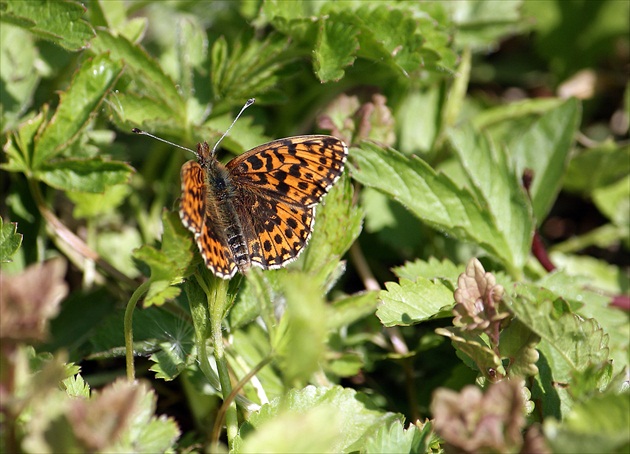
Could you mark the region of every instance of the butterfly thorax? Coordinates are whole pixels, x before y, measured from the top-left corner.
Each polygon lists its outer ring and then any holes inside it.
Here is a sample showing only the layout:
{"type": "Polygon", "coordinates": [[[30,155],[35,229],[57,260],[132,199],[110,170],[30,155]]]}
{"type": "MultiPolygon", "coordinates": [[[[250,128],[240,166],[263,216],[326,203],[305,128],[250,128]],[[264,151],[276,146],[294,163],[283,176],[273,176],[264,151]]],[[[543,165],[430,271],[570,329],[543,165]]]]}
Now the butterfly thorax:
{"type": "Polygon", "coordinates": [[[241,221],[236,210],[237,189],[228,169],[210,153],[208,143],[198,144],[198,159],[199,163],[205,171],[207,186],[212,189],[206,193],[206,216],[207,222],[212,222],[216,225],[218,233],[228,245],[238,268],[243,273],[251,267],[251,263],[241,221]]]}

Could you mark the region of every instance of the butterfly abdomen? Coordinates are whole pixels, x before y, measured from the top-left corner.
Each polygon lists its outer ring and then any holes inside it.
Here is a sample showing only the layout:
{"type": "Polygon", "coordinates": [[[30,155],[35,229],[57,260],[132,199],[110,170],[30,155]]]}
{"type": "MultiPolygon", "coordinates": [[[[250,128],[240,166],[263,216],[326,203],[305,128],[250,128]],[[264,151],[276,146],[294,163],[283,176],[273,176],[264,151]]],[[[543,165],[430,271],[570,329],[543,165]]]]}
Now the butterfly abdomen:
{"type": "Polygon", "coordinates": [[[227,244],[235,262],[240,272],[246,272],[251,266],[251,262],[240,218],[236,209],[236,199],[237,191],[229,171],[220,162],[216,161],[208,167],[208,185],[214,190],[208,191],[208,201],[207,206],[215,213],[208,213],[212,221],[217,222],[217,230],[227,244]]]}

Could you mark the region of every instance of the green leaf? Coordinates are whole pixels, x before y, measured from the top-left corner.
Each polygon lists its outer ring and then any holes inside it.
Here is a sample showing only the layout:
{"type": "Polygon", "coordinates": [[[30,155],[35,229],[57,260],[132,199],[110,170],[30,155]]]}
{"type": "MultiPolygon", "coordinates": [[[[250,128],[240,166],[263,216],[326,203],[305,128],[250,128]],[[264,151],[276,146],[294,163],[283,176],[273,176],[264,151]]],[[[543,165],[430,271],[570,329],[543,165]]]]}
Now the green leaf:
{"type": "Polygon", "coordinates": [[[517,177],[522,176],[526,168],[532,170],[534,175],[530,190],[530,194],[535,217],[538,223],[543,221],[551,208],[562,186],[562,180],[568,164],[569,156],[580,121],[581,113],[581,105],[576,99],[572,98],[561,105],[547,112],[530,127],[524,134],[512,139],[509,148],[511,154],[516,164],[517,177]]]}
{"type": "Polygon", "coordinates": [[[38,50],[35,46],[33,37],[19,27],[4,23],[0,29],[0,77],[3,86],[2,103],[0,123],[2,132],[15,128],[17,122],[32,102],[32,98],[41,78],[47,72],[40,57],[38,50]]]}
{"type": "Polygon", "coordinates": [[[454,22],[453,26],[458,30],[455,36],[457,48],[471,47],[475,49],[487,49],[495,46],[507,35],[522,33],[530,27],[529,23],[522,18],[521,12],[523,0],[495,3],[482,0],[474,0],[465,2],[447,2],[443,3],[444,8],[448,10],[454,22]]]}
{"type": "Polygon", "coordinates": [[[517,319],[510,322],[510,324],[501,331],[499,344],[501,357],[509,359],[508,372],[511,377],[524,377],[533,376],[538,374],[538,369],[536,366],[539,356],[536,347],[540,339],[531,329],[517,319]]]}
{"type": "Polygon", "coordinates": [[[76,73],[68,90],[61,94],[59,104],[51,119],[40,133],[39,138],[35,143],[32,165],[32,169],[38,169],[63,152],[78,138],[79,134],[96,114],[101,103],[105,97],[113,87],[123,68],[121,63],[112,61],[108,55],[102,54],[85,62],[76,73]]]}
{"type": "Polygon", "coordinates": [[[592,148],[581,150],[570,161],[565,177],[564,186],[567,190],[580,193],[588,196],[597,188],[608,186],[624,178],[630,171],[630,163],[628,157],[630,153],[630,146],[619,146],[610,140],[592,148]]]}
{"type": "Polygon", "coordinates": [[[582,280],[582,284],[586,284],[595,288],[607,291],[613,294],[626,294],[630,289],[630,282],[627,276],[627,272],[619,267],[602,260],[590,256],[580,255],[564,254],[556,252],[551,252],[550,257],[553,263],[569,275],[578,277],[582,280]]]}
{"type": "Polygon", "coordinates": [[[396,116],[397,122],[396,126],[399,131],[398,140],[400,151],[406,155],[420,154],[424,157],[430,156],[436,138],[441,128],[442,101],[443,93],[439,87],[433,87],[423,90],[417,90],[410,93],[403,99],[400,106],[397,110],[396,116]],[[422,115],[417,114],[422,111],[422,115]]]}
{"type": "Polygon", "coordinates": [[[4,150],[7,154],[8,162],[0,164],[3,169],[12,172],[22,172],[26,173],[30,171],[31,167],[35,138],[37,134],[44,125],[48,110],[48,106],[44,105],[41,112],[36,115],[32,115],[21,124],[16,131],[9,135],[9,139],[4,146],[4,150]]]}
{"type": "Polygon", "coordinates": [[[219,39],[215,42],[211,51],[212,59],[212,65],[210,73],[214,99],[219,102],[222,109],[229,107],[233,104],[240,104],[245,100],[254,96],[262,103],[269,101],[279,101],[274,92],[269,93],[280,81],[279,72],[288,64],[297,58],[299,54],[294,47],[290,46],[287,38],[278,34],[271,34],[263,41],[248,39],[244,37],[233,44],[230,50],[225,40],[219,39]]]}
{"type": "MultiPolygon", "coordinates": [[[[362,184],[378,189],[401,203],[416,216],[437,230],[463,240],[476,243],[500,259],[513,275],[520,275],[519,267],[523,264],[516,261],[524,258],[518,249],[524,249],[522,244],[512,245],[507,244],[505,234],[516,242],[519,237],[514,233],[504,233],[499,230],[497,223],[488,208],[484,209],[469,190],[459,188],[445,175],[436,173],[428,164],[416,157],[409,159],[392,149],[383,149],[371,143],[363,143],[361,148],[353,148],[350,154],[352,159],[350,164],[353,177],[362,184]],[[518,247],[516,258],[511,250],[514,245],[518,247]]],[[[517,213],[499,213],[505,217],[520,216],[526,208],[516,204],[517,213]]],[[[521,226],[516,230],[522,234],[529,229],[521,226]]],[[[524,218],[525,224],[530,223],[524,218]]],[[[504,202],[509,205],[509,201],[504,202]]]]}
{"type": "Polygon", "coordinates": [[[120,129],[129,129],[129,124],[134,124],[144,129],[152,131],[159,131],[163,134],[172,134],[178,136],[183,135],[188,128],[185,124],[186,116],[176,116],[170,106],[162,99],[153,97],[147,94],[137,94],[133,92],[117,92],[111,94],[109,98],[109,107],[113,113],[113,119],[120,129]]]}
{"type": "Polygon", "coordinates": [[[366,443],[365,452],[377,454],[388,453],[421,453],[428,452],[428,444],[431,433],[431,424],[427,423],[422,429],[416,425],[412,424],[405,430],[401,421],[394,421],[389,425],[380,427],[374,436],[366,443]]]}
{"type": "Polygon", "coordinates": [[[322,300],[321,293],[316,282],[306,275],[307,274],[293,273],[283,273],[279,280],[283,295],[286,300],[286,310],[280,322],[279,331],[282,335],[276,338],[274,349],[278,354],[282,372],[288,383],[306,382],[318,368],[323,356],[327,332],[325,323],[314,323],[313,320],[326,320],[327,310],[322,300]]]}
{"type": "Polygon", "coordinates": [[[345,72],[343,68],[352,65],[356,57],[356,53],[359,47],[357,36],[360,33],[352,25],[328,19],[323,19],[320,23],[316,46],[314,50],[314,60],[315,72],[321,82],[338,81],[344,76],[345,72]]]}
{"type": "Polygon", "coordinates": [[[523,267],[528,258],[533,234],[533,223],[530,211],[530,203],[521,185],[519,176],[510,167],[505,153],[493,146],[486,136],[479,133],[469,127],[453,131],[449,135],[461,163],[467,175],[478,203],[488,211],[493,220],[493,225],[500,235],[500,239],[496,237],[497,243],[502,243],[508,249],[501,254],[508,264],[518,269],[523,267]]]}
{"type": "Polygon", "coordinates": [[[537,117],[557,108],[566,103],[565,100],[558,98],[538,98],[536,99],[527,99],[503,104],[483,110],[474,116],[471,120],[475,129],[486,130],[503,123],[512,122],[529,118],[533,116],[537,117]]]}
{"type": "Polygon", "coordinates": [[[430,23],[429,18],[420,19],[420,15],[414,17],[402,9],[394,9],[387,5],[379,5],[374,8],[371,4],[361,7],[352,13],[360,30],[359,39],[360,45],[359,56],[382,63],[387,64],[405,77],[423,70],[427,67],[432,68],[441,56],[431,49],[423,47],[425,40],[422,35],[420,23],[423,19],[430,23]]]}
{"type": "Polygon", "coordinates": [[[304,254],[304,270],[314,275],[315,281],[320,283],[327,292],[339,277],[336,272],[340,266],[341,259],[358,237],[362,229],[363,211],[354,201],[354,188],[349,178],[342,176],[317,208],[314,231],[304,254]]]}
{"type": "Polygon", "coordinates": [[[428,261],[418,259],[413,262],[407,262],[404,266],[397,267],[392,270],[399,278],[413,281],[420,277],[428,279],[438,278],[449,282],[453,290],[457,287],[457,280],[461,272],[461,268],[450,261],[446,259],[440,261],[432,256],[428,261]]]}
{"type": "Polygon", "coordinates": [[[555,452],[626,452],[630,446],[630,395],[627,391],[619,395],[611,394],[599,395],[585,402],[576,405],[570,413],[566,415],[562,423],[550,418],[545,420],[543,428],[548,441],[555,452]]]}
{"type": "Polygon", "coordinates": [[[18,233],[17,232],[17,223],[4,223],[3,217],[0,217],[0,263],[4,263],[12,261],[11,259],[20,247],[23,239],[23,235],[18,233]]]}
{"type": "Polygon", "coordinates": [[[52,187],[66,191],[75,191],[97,193],[102,193],[116,185],[127,183],[134,169],[126,163],[114,161],[106,161],[101,158],[93,159],[68,159],[42,165],[34,174],[36,178],[52,187]]]}
{"type": "Polygon", "coordinates": [[[326,318],[326,324],[329,330],[337,330],[347,326],[374,313],[378,304],[378,296],[379,292],[375,291],[367,291],[354,294],[334,301],[326,318]]]}
{"type": "Polygon", "coordinates": [[[111,392],[118,394],[123,387],[132,386],[137,387],[138,396],[127,409],[131,414],[118,441],[109,444],[107,451],[128,452],[165,452],[174,448],[174,444],[179,437],[181,431],[174,419],[163,415],[159,417],[154,416],[157,404],[157,397],[154,391],[146,384],[141,382],[134,384],[120,380],[111,384],[111,392]]]}
{"type": "Polygon", "coordinates": [[[439,281],[433,282],[423,278],[419,278],[414,282],[402,278],[399,284],[389,282],[385,284],[387,290],[380,291],[380,298],[383,303],[375,313],[385,326],[407,326],[441,316],[446,315],[440,313],[448,311],[447,316],[451,315],[450,310],[454,302],[453,291],[439,281]]]}
{"type": "Polygon", "coordinates": [[[484,339],[479,335],[453,327],[446,328],[438,328],[434,331],[438,334],[449,338],[456,349],[459,357],[470,367],[477,370],[486,378],[500,376],[505,376],[506,372],[502,364],[501,359],[497,353],[493,351],[484,339]]]}
{"type": "Polygon", "coordinates": [[[508,300],[508,307],[513,311],[517,318],[542,339],[538,348],[545,356],[553,372],[555,381],[566,383],[570,381],[572,372],[582,370],[592,364],[599,364],[608,360],[609,353],[608,346],[608,335],[604,333],[597,321],[593,319],[585,319],[566,310],[562,301],[551,291],[536,286],[522,283],[515,286],[516,296],[508,300]]]}
{"type": "Polygon", "coordinates": [[[75,204],[73,214],[77,219],[94,218],[112,212],[121,205],[131,192],[132,188],[128,185],[113,185],[106,188],[102,193],[86,192],[67,192],[68,198],[75,204]]]}
{"type": "Polygon", "coordinates": [[[180,289],[174,286],[182,282],[185,276],[189,275],[194,266],[198,263],[198,259],[192,252],[194,245],[188,233],[181,223],[178,214],[164,211],[162,218],[164,232],[162,238],[161,250],[146,245],[135,251],[133,255],[136,259],[141,260],[148,264],[151,270],[150,285],[144,302],[145,306],[160,305],[180,294],[180,289]]]}
{"type": "MultiPolygon", "coordinates": [[[[156,104],[164,104],[161,110],[169,109],[171,121],[185,123],[186,115],[185,104],[175,84],[154,59],[148,55],[146,51],[136,44],[132,43],[121,35],[115,36],[107,30],[99,29],[98,34],[92,43],[91,50],[96,53],[109,53],[111,59],[124,62],[126,71],[131,75],[133,84],[129,87],[129,91],[135,95],[142,97],[146,96],[151,99],[155,100],[156,104]]],[[[114,96],[112,107],[116,108],[116,101],[114,96]]],[[[124,119],[125,110],[123,103],[122,115],[124,119]]]]}
{"type": "Polygon", "coordinates": [[[63,380],[62,385],[69,396],[74,398],[79,397],[86,398],[86,399],[90,397],[90,388],[89,384],[85,382],[83,378],[80,374],[77,374],[63,380]]]}
{"type": "Polygon", "coordinates": [[[616,225],[624,227],[626,231],[626,238],[630,237],[630,176],[627,175],[615,183],[605,187],[601,187],[593,191],[593,201],[602,213],[616,225]]]}
{"type": "Polygon", "coordinates": [[[353,390],[335,386],[329,389],[308,386],[300,390],[290,390],[284,397],[276,399],[269,404],[264,405],[259,411],[251,414],[249,421],[243,424],[235,441],[235,452],[346,452],[359,451],[379,427],[390,424],[401,419],[399,415],[377,411],[365,396],[353,390]],[[304,425],[303,430],[286,431],[287,425],[301,429],[302,421],[304,425]]]}
{"type": "Polygon", "coordinates": [[[94,31],[89,23],[80,18],[86,12],[86,7],[74,1],[34,0],[36,1],[5,1],[0,9],[0,20],[23,27],[38,37],[48,40],[70,51],[78,51],[88,47],[90,41],[94,36],[94,31]]]}
{"type": "Polygon", "coordinates": [[[187,359],[186,354],[191,352],[186,352],[180,348],[173,348],[177,346],[171,343],[164,343],[160,345],[161,349],[157,352],[151,355],[150,360],[155,363],[149,369],[157,374],[154,377],[168,381],[175,379],[185,368],[187,359]]]}

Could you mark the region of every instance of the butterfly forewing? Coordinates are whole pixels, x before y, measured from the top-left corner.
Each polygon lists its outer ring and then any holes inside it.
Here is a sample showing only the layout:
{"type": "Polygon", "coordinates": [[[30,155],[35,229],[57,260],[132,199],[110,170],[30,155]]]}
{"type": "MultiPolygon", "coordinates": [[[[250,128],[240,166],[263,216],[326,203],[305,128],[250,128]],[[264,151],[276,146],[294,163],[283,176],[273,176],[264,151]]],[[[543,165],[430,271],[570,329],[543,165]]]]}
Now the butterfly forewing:
{"type": "Polygon", "coordinates": [[[229,162],[226,166],[239,184],[255,187],[257,191],[270,198],[281,200],[293,205],[312,206],[319,202],[341,175],[347,155],[347,148],[343,142],[331,136],[300,136],[277,140],[255,148],[229,162]]]}

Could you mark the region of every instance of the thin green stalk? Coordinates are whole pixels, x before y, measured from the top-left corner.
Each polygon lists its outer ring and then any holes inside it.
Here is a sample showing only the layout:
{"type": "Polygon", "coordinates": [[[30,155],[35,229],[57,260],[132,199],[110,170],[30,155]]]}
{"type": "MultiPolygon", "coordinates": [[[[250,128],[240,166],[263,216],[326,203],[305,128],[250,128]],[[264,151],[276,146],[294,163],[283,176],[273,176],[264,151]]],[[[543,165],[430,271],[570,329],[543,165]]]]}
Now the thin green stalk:
{"type": "Polygon", "coordinates": [[[135,370],[133,354],[133,316],[134,310],[138,301],[149,289],[149,281],[147,280],[140,285],[133,293],[126,307],[124,318],[124,331],[126,355],[126,366],[127,378],[131,381],[135,379],[135,370]]]}
{"type": "MultiPolygon", "coordinates": [[[[221,387],[222,395],[225,402],[229,399],[232,389],[223,341],[222,326],[223,319],[226,313],[228,302],[227,294],[229,281],[220,279],[216,279],[213,288],[214,292],[208,300],[210,317],[210,327],[214,350],[214,354],[221,387]]],[[[233,402],[226,411],[226,420],[227,436],[229,449],[232,450],[234,441],[238,432],[238,424],[236,407],[233,402]]]]}

